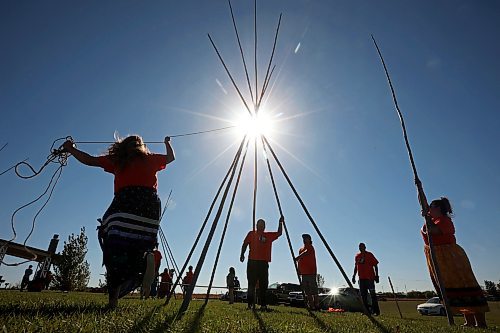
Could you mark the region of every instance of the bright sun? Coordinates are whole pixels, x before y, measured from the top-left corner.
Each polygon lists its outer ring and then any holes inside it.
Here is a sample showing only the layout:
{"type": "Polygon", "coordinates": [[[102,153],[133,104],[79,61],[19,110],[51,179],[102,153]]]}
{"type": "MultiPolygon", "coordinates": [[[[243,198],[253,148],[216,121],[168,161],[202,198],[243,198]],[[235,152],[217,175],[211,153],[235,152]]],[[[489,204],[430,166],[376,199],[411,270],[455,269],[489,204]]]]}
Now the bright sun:
{"type": "Polygon", "coordinates": [[[266,113],[261,111],[257,116],[251,116],[247,113],[236,122],[237,130],[239,135],[243,135],[247,134],[250,138],[254,138],[258,137],[262,135],[266,136],[270,135],[273,129],[273,122],[271,118],[266,113]]]}

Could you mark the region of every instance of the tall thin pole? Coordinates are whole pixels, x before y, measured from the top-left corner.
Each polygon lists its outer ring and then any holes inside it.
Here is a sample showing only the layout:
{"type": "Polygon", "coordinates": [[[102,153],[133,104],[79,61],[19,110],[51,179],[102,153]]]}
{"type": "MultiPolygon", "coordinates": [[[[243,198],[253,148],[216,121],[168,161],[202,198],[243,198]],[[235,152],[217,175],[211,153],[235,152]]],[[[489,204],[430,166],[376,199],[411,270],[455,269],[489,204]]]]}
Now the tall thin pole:
{"type": "Polygon", "coordinates": [[[391,91],[395,107],[399,117],[407,150],[414,176],[414,181],[417,188],[418,198],[424,217],[427,231],[427,235],[432,265],[437,279],[435,279],[442,297],[446,312],[449,325],[454,325],[454,320],[445,288],[442,282],[442,277],[439,265],[435,255],[434,246],[431,233],[429,231],[433,223],[431,219],[428,215],[429,207],[423,188],[422,184],[418,176],[416,167],[411,149],[408,138],[403,116],[398,104],[394,88],[391,81],[388,70],[380,50],[373,35],[372,38],[383,66],[391,91]]]}
{"type": "Polygon", "coordinates": [[[396,293],[395,293],[392,282],[390,277],[388,276],[389,283],[394,297],[394,299],[396,303],[398,309],[399,315],[400,313],[400,318],[403,319],[403,318],[399,305],[396,293]]]}
{"type": "MultiPolygon", "coordinates": [[[[353,289],[354,288],[345,271],[333,252],[317,225],[312,216],[308,210],[299,194],[290,179],[270,144],[265,136],[262,137],[265,143],[282,173],[296,197],[316,232],[322,241],[325,247],[341,273],[349,287],[353,289]]],[[[361,299],[360,295],[358,295],[358,299],[366,315],[370,316],[370,314],[364,305],[361,299]]]]}
{"type": "MultiPolygon", "coordinates": [[[[255,96],[255,100],[254,104],[258,106],[257,96],[258,86],[258,79],[257,58],[257,0],[254,0],[254,57],[255,77],[255,90],[256,94],[255,96]]],[[[255,114],[258,114],[258,109],[255,109],[255,114]]]]}
{"type": "MultiPolygon", "coordinates": [[[[214,234],[221,215],[224,207],[225,202],[235,174],[237,167],[237,165],[240,159],[243,147],[243,140],[236,155],[236,163],[233,163],[230,177],[228,180],[227,184],[220,202],[219,207],[215,216],[210,230],[195,269],[192,282],[187,288],[184,299],[178,312],[178,314],[184,313],[187,309],[191,300],[192,294],[201,270],[203,265],[214,234]]],[[[246,135],[244,139],[246,139],[246,135]]]]}
{"type": "Polygon", "coordinates": [[[225,237],[229,222],[236,195],[239,185],[241,178],[242,171],[246,160],[246,156],[248,151],[248,147],[249,141],[247,141],[244,154],[240,165],[236,182],[231,199],[231,201],[227,213],[226,218],[220,240],[218,248],[211,275],[210,281],[208,286],[206,295],[205,300],[205,304],[207,304],[212,286],[220,255],[225,237]]]}
{"type": "MultiPolygon", "coordinates": [[[[282,14],[280,14],[274,40],[272,51],[269,61],[264,80],[262,87],[261,94],[258,101],[257,105],[258,107],[256,108],[259,108],[266,90],[268,82],[269,79],[270,81],[270,72],[271,66],[274,56],[276,46],[280,27],[281,22],[282,14]]],[[[274,66],[273,69],[274,71],[274,66]]]]}
{"type": "Polygon", "coordinates": [[[238,87],[231,74],[221,55],[216,46],[210,35],[208,33],[208,37],[218,57],[226,71],[226,72],[230,79],[239,96],[248,112],[249,112],[250,116],[252,116],[252,112],[249,107],[246,101],[238,87]]]}
{"type": "MultiPolygon", "coordinates": [[[[280,215],[280,217],[284,217],[284,216],[275,181],[272,171],[268,156],[267,157],[267,152],[264,140],[261,136],[262,145],[265,156],[266,162],[268,169],[275,197],[280,215]]],[[[299,271],[298,266],[295,261],[295,257],[291,241],[286,223],[282,224],[285,230],[286,237],[293,263],[299,285],[301,286],[301,290],[304,300],[307,301],[307,298],[303,287],[302,286],[302,282],[299,271]]],[[[309,309],[314,305],[309,304],[309,309]]]]}
{"type": "Polygon", "coordinates": [[[245,72],[247,83],[250,93],[251,99],[254,104],[254,110],[255,108],[255,102],[251,85],[247,67],[243,51],[240,40],[234,15],[232,7],[231,2],[232,1],[228,0],[229,5],[233,24],[234,30],[236,35],[239,48],[245,72]]]}
{"type": "Polygon", "coordinates": [[[257,195],[257,190],[258,172],[258,168],[257,147],[257,140],[255,137],[254,144],[254,179],[253,200],[253,212],[252,217],[253,217],[252,221],[253,225],[253,229],[251,230],[255,231],[256,227],[256,215],[257,195]]]}
{"type": "MultiPolygon", "coordinates": [[[[231,165],[226,173],[224,178],[220,185],[207,213],[204,221],[200,229],[193,245],[184,263],[172,288],[174,290],[179,283],[185,270],[198,243],[209,219],[216,202],[231,172],[237,161],[238,154],[236,154],[233,160],[231,165]]],[[[166,299],[164,305],[168,304],[172,295],[170,293],[166,299]]],[[[240,145],[240,150],[243,145],[247,137],[244,137],[240,145]]]]}

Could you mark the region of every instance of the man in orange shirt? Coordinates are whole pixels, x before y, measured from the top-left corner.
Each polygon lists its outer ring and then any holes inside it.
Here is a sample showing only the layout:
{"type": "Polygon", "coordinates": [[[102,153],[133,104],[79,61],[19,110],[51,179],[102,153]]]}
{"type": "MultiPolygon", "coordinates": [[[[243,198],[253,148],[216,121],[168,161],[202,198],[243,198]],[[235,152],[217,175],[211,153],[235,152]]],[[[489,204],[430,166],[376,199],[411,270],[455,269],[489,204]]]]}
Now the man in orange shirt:
{"type": "Polygon", "coordinates": [[[268,274],[269,262],[271,262],[271,256],[272,242],[281,236],[284,222],[284,218],[282,215],[279,220],[279,226],[277,232],[265,232],[265,222],[263,219],[259,219],[256,226],[257,230],[249,232],[244,240],[241,250],[240,261],[244,263],[246,248],[250,247],[247,265],[248,293],[248,308],[255,309],[255,288],[258,281],[259,283],[259,299],[261,307],[261,310],[267,310],[266,295],[268,284],[268,274]]]}
{"type": "Polygon", "coordinates": [[[319,310],[319,303],[317,279],[317,267],[316,263],[315,250],[312,244],[311,236],[308,234],[303,234],[302,237],[304,245],[303,247],[299,249],[299,255],[295,259],[298,263],[298,269],[301,276],[302,288],[307,298],[307,305],[310,310],[319,310]]]}
{"type": "Polygon", "coordinates": [[[378,267],[378,261],[372,253],[366,250],[366,245],[360,242],[359,247],[360,252],[355,257],[355,262],[354,273],[351,281],[356,284],[356,273],[358,273],[359,279],[359,287],[361,295],[365,308],[371,310],[371,313],[375,315],[379,315],[380,311],[375,290],[375,282],[379,284],[378,267]],[[369,306],[367,300],[368,290],[371,297],[371,309],[369,306]]]}

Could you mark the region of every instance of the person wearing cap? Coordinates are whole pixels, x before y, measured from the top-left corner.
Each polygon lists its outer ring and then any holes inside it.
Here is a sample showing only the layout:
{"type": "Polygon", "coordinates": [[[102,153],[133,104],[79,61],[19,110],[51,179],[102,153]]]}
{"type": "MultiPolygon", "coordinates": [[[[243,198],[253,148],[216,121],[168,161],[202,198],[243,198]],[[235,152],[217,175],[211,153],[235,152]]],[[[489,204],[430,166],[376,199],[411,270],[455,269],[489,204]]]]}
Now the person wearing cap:
{"type": "Polygon", "coordinates": [[[266,294],[269,280],[268,274],[269,264],[271,261],[271,256],[272,242],[281,236],[285,217],[281,216],[279,220],[279,224],[277,232],[265,232],[265,222],[262,218],[257,221],[256,230],[249,232],[244,240],[241,250],[240,261],[244,263],[246,248],[250,247],[247,265],[248,293],[248,309],[255,309],[255,291],[257,283],[259,284],[259,301],[261,306],[261,310],[267,310],[266,294]]]}
{"type": "Polygon", "coordinates": [[[379,284],[378,265],[378,261],[372,253],[366,250],[366,245],[363,243],[359,243],[359,253],[355,257],[355,262],[354,273],[351,281],[356,284],[356,273],[359,277],[359,288],[363,303],[366,309],[371,311],[372,314],[376,315],[380,314],[375,288],[375,282],[379,284]],[[368,293],[369,291],[371,298],[371,307],[369,307],[367,299],[368,293]]]}
{"type": "Polygon", "coordinates": [[[298,264],[298,269],[301,279],[302,288],[306,296],[308,308],[312,310],[320,310],[318,293],[317,274],[317,267],[316,263],[315,250],[312,244],[312,240],[310,234],[302,234],[304,246],[299,249],[299,255],[295,259],[298,264]]]}

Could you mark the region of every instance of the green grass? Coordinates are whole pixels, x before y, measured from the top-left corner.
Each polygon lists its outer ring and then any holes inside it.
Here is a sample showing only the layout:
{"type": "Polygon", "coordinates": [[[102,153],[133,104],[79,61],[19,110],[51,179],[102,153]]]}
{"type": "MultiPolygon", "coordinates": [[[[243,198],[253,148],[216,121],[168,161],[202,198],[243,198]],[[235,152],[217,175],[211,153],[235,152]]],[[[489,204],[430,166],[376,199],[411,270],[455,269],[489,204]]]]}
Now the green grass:
{"type": "MultiPolygon", "coordinates": [[[[235,304],[231,306],[226,302],[211,300],[206,308],[203,308],[203,301],[193,300],[187,312],[181,317],[174,321],[180,301],[176,300],[164,308],[162,300],[150,300],[144,301],[131,297],[120,300],[119,307],[113,311],[106,311],[106,296],[101,294],[45,292],[39,293],[21,293],[17,291],[0,291],[0,332],[184,332],[354,332],[397,332],[397,326],[401,332],[500,332],[500,303],[489,303],[492,311],[486,315],[490,326],[488,330],[465,329],[458,326],[450,328],[444,317],[436,317],[420,316],[416,311],[416,301],[399,302],[405,319],[400,319],[395,303],[391,301],[380,303],[382,315],[371,321],[366,316],[356,313],[319,313],[309,314],[305,309],[280,306],[273,307],[271,312],[255,312],[246,310],[246,304],[235,304]]],[[[463,318],[455,317],[458,325],[463,324],[463,318]]]]}

